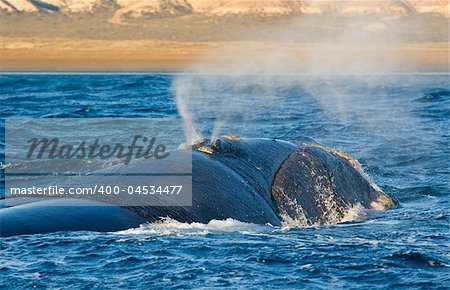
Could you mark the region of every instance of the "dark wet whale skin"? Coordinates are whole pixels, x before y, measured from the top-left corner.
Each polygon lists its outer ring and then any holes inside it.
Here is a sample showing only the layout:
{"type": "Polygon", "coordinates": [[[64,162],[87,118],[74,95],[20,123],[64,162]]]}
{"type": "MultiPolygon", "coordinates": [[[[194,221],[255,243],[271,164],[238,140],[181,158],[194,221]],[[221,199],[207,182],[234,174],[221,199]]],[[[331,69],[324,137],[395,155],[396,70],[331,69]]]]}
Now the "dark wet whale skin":
{"type": "MultiPolygon", "coordinates": [[[[337,218],[342,217],[347,209],[357,204],[369,208],[373,207],[372,201],[387,207],[393,204],[392,200],[372,185],[346,157],[320,146],[303,144],[299,145],[279,140],[263,139],[223,138],[209,148],[213,151],[207,153],[197,150],[192,150],[193,195],[192,206],[178,207],[135,206],[131,207],[107,206],[100,206],[109,200],[87,200],[85,207],[72,206],[73,199],[63,198],[28,203],[0,210],[0,236],[42,233],[58,231],[115,231],[136,227],[145,222],[152,222],[167,216],[182,222],[196,222],[207,223],[212,220],[220,220],[231,218],[248,223],[281,225],[283,215],[293,219],[303,218],[310,224],[333,222],[337,218]]],[[[152,166],[144,160],[134,162],[131,166],[152,166]]],[[[178,154],[191,154],[190,150],[180,150],[178,154]]]]}

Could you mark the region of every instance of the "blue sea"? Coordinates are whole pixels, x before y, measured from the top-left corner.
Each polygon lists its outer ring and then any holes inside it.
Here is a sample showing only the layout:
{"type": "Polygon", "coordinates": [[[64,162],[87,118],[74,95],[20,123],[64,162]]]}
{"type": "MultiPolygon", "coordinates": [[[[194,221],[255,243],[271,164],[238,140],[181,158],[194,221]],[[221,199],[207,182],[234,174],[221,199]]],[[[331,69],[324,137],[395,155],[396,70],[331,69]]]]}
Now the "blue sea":
{"type": "MultiPolygon", "coordinates": [[[[212,221],[208,224],[185,224],[170,219],[119,232],[104,233],[88,232],[68,232],[0,238],[0,288],[10,289],[23,288],[104,288],[143,289],[172,288],[247,288],[264,289],[287,288],[399,288],[448,289],[450,285],[449,180],[450,176],[449,127],[450,107],[449,74],[421,74],[353,75],[310,77],[299,75],[300,82],[270,82],[285,76],[264,76],[269,81],[245,82],[234,85],[225,76],[216,80],[201,92],[209,97],[207,106],[193,108],[195,123],[206,133],[218,126],[220,133],[230,132],[247,137],[278,138],[291,141],[310,140],[347,152],[358,160],[367,174],[388,194],[399,202],[398,207],[385,211],[359,211],[348,221],[334,225],[302,227],[287,223],[280,227],[244,223],[234,220],[212,221]]],[[[23,74],[5,73],[0,75],[0,97],[2,182],[4,179],[4,150],[5,144],[4,119],[21,117],[44,118],[98,118],[102,117],[151,118],[179,118],[175,94],[181,90],[173,84],[182,85],[198,79],[186,73],[45,73],[23,74]]]]}

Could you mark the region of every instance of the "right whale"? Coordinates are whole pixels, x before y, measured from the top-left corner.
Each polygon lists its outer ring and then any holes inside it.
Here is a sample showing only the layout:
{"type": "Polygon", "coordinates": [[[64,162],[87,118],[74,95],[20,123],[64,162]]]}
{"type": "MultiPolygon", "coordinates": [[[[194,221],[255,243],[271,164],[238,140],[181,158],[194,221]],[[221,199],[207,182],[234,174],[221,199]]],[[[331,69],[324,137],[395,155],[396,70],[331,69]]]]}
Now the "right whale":
{"type": "MultiPolygon", "coordinates": [[[[116,205],[113,199],[96,196],[87,201],[85,206],[75,206],[77,198],[49,198],[39,201],[18,198],[11,207],[0,209],[0,236],[6,236],[64,231],[114,231],[137,227],[142,223],[157,221],[167,217],[183,222],[196,222],[207,223],[213,220],[222,220],[230,218],[244,222],[280,226],[284,220],[293,220],[303,225],[333,224],[342,221],[348,212],[356,206],[379,210],[391,207],[396,203],[389,197],[363,173],[358,162],[343,152],[318,145],[304,143],[298,144],[272,139],[241,138],[237,135],[227,134],[213,142],[202,141],[192,146],[193,151],[181,149],[171,152],[181,158],[192,157],[192,206],[126,206],[116,205]],[[112,206],[100,206],[106,204],[112,206]]],[[[148,160],[137,160],[126,166],[112,167],[102,173],[132,172],[134,168],[149,168],[156,165],[148,160]]],[[[168,168],[177,164],[165,163],[168,168]]],[[[141,182],[145,182],[145,175],[141,182]]]]}
{"type": "Polygon", "coordinates": [[[303,226],[339,223],[356,206],[377,210],[384,210],[394,205],[395,201],[383,192],[362,170],[359,163],[344,152],[311,143],[296,144],[275,139],[243,138],[233,134],[228,134],[212,142],[205,140],[193,145],[192,157],[193,167],[193,194],[192,207],[130,207],[131,211],[135,212],[149,220],[155,220],[163,215],[183,222],[198,222],[207,223],[213,219],[220,220],[231,218],[241,221],[262,224],[281,225],[284,220],[292,220],[303,226]]]}

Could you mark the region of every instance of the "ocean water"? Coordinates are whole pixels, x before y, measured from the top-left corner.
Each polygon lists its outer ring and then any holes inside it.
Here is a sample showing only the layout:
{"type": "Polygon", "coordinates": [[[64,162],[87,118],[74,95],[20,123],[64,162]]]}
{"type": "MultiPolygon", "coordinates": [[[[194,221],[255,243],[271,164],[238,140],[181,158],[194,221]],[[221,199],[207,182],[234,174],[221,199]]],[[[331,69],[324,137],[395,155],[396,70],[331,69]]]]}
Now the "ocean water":
{"type": "MultiPolygon", "coordinates": [[[[206,138],[216,122],[221,122],[220,133],[231,132],[248,137],[272,137],[293,141],[312,139],[324,145],[342,150],[352,155],[361,163],[364,170],[383,190],[399,202],[398,207],[385,211],[369,211],[357,209],[341,224],[303,228],[287,222],[281,227],[249,224],[234,220],[212,221],[208,224],[186,224],[168,220],[115,233],[71,232],[0,238],[0,288],[223,288],[317,288],[330,289],[330,285],[339,288],[443,288],[450,288],[449,181],[450,174],[449,129],[450,104],[449,75],[432,73],[353,76],[324,76],[312,79],[302,75],[302,82],[261,82],[227,88],[227,82],[216,89],[208,87],[207,93],[212,104],[227,103],[227,92],[235,106],[221,111],[227,118],[217,119],[219,110],[210,106],[200,107],[194,118],[206,138]]],[[[174,93],[174,81],[187,75],[172,73],[101,74],[43,74],[0,74],[1,161],[4,165],[4,119],[19,117],[50,118],[97,118],[102,117],[179,118],[174,93]]]]}

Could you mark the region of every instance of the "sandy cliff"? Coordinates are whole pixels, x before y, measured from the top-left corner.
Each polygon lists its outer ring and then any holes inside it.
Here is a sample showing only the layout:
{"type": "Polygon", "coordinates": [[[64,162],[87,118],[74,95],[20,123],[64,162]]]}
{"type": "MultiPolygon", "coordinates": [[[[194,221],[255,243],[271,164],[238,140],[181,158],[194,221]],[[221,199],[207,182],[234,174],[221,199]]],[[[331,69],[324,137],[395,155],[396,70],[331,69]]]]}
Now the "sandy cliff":
{"type": "MultiPolygon", "coordinates": [[[[449,52],[449,0],[0,0],[0,70],[127,70],[184,69],[197,60],[205,58],[205,53],[222,46],[259,47],[254,50],[276,48],[296,51],[292,65],[302,66],[302,60],[308,59],[312,52],[326,45],[333,47],[327,54],[335,56],[335,47],[340,46],[349,51],[357,47],[363,55],[387,55],[399,65],[398,70],[415,71],[448,71],[449,52]]],[[[219,56],[216,61],[225,62],[230,60],[219,56]]]]}
{"type": "Polygon", "coordinates": [[[450,8],[448,0],[381,0],[377,1],[361,0],[281,0],[266,0],[262,1],[254,0],[0,0],[0,10],[5,13],[61,13],[67,15],[78,13],[94,13],[100,9],[113,11],[112,20],[118,22],[125,18],[181,16],[188,14],[201,14],[222,16],[231,15],[243,15],[250,14],[264,16],[295,14],[325,14],[329,13],[347,15],[384,14],[395,16],[402,16],[420,13],[432,13],[447,17],[450,17],[450,8]]]}

